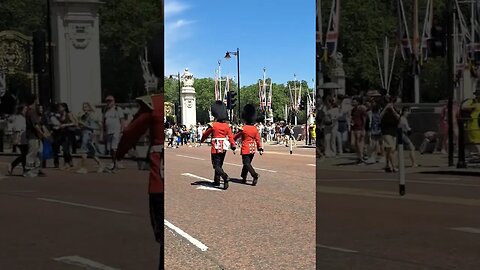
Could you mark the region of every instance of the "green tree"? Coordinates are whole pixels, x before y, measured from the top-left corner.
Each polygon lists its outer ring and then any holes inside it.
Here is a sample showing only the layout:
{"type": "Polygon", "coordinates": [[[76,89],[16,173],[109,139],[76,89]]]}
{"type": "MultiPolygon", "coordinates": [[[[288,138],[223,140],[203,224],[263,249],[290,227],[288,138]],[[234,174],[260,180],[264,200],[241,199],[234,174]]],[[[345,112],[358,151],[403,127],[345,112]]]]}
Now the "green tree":
{"type": "Polygon", "coordinates": [[[161,22],[160,5],[161,1],[145,0],[106,0],[100,10],[100,29],[101,51],[102,77],[102,86],[105,95],[107,93],[113,94],[121,101],[126,101],[140,95],[144,94],[145,90],[139,56],[143,55],[144,48],[152,34],[155,24],[161,22]]]}

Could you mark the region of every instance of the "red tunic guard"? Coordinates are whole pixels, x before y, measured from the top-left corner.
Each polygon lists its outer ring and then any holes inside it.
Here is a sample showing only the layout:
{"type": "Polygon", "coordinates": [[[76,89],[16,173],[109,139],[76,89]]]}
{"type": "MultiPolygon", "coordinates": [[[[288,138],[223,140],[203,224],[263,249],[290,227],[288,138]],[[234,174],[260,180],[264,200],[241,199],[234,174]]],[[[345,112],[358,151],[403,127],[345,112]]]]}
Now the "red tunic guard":
{"type": "Polygon", "coordinates": [[[150,144],[151,148],[149,158],[150,167],[149,184],[148,190],[151,222],[154,232],[156,241],[162,245],[161,252],[163,252],[164,234],[164,153],[163,149],[164,143],[164,99],[163,95],[153,95],[141,97],[136,99],[140,106],[138,111],[129,125],[124,130],[118,148],[116,155],[117,160],[122,159],[129,149],[135,146],[140,137],[149,130],[150,138],[150,144]]]}
{"type": "Polygon", "coordinates": [[[241,155],[255,154],[256,150],[262,148],[260,137],[258,131],[258,130],[255,126],[251,125],[244,125],[240,130],[234,137],[235,141],[240,138],[242,139],[241,155]]]}
{"type": "Polygon", "coordinates": [[[229,148],[229,143],[231,146],[235,146],[235,141],[229,124],[220,122],[213,122],[208,124],[208,129],[202,134],[201,142],[203,142],[207,139],[210,134],[212,134],[211,154],[218,154],[226,152],[229,148]]]}

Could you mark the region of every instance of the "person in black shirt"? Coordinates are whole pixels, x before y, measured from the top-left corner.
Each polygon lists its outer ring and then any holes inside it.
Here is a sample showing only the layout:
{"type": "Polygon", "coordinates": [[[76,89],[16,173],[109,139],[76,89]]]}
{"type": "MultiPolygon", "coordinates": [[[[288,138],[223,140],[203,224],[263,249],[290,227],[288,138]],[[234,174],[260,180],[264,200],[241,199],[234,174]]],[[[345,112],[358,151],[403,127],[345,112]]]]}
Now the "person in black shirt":
{"type": "Polygon", "coordinates": [[[388,104],[385,107],[381,114],[381,128],[383,144],[385,151],[386,164],[385,171],[388,172],[394,172],[396,171],[394,163],[394,155],[396,148],[396,137],[397,131],[400,115],[397,111],[394,106],[393,99],[392,98],[388,104]]]}

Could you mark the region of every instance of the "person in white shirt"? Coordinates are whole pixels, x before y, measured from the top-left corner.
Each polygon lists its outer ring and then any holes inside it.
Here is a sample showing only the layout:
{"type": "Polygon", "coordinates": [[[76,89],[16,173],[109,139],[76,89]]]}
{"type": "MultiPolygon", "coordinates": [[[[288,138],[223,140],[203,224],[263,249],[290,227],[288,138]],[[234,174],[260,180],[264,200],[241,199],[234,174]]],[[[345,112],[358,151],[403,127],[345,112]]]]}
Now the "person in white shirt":
{"type": "Polygon", "coordinates": [[[410,113],[410,109],[409,107],[405,107],[403,108],[402,109],[402,113],[399,121],[399,125],[398,127],[402,129],[402,138],[404,147],[409,151],[409,155],[412,165],[412,167],[418,167],[418,164],[416,163],[415,152],[415,147],[408,136],[411,134],[411,128],[408,122],[408,117],[410,113]]]}
{"type": "Polygon", "coordinates": [[[17,109],[17,114],[14,119],[12,124],[13,134],[13,143],[20,151],[20,155],[12,163],[8,164],[7,171],[8,175],[11,175],[16,166],[21,163],[23,170],[24,174],[26,170],[26,158],[28,151],[28,143],[25,132],[26,130],[26,122],[25,115],[27,111],[27,106],[21,104],[17,109]]]}
{"type": "Polygon", "coordinates": [[[105,98],[107,106],[104,113],[104,118],[105,146],[112,158],[114,168],[116,167],[121,168],[121,166],[116,166],[115,156],[118,145],[120,138],[121,133],[124,126],[125,117],[121,109],[116,106],[114,97],[110,95],[105,98]]]}

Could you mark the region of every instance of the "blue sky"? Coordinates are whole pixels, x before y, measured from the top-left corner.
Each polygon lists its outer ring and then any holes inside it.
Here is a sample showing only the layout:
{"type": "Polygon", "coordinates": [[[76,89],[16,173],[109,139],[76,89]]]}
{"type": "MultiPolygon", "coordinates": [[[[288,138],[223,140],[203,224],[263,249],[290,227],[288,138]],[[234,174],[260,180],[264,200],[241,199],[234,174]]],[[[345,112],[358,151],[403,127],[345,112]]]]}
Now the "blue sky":
{"type": "Polygon", "coordinates": [[[165,64],[166,76],[180,72],[187,68],[198,78],[213,77],[218,66],[217,62],[221,59],[221,71],[222,75],[236,76],[237,72],[235,55],[228,61],[224,59],[226,51],[235,51],[238,46],[240,50],[240,77],[242,86],[249,85],[256,82],[263,76],[263,67],[267,68],[267,77],[271,77],[274,83],[285,83],[289,80],[293,80],[294,72],[299,80],[306,80],[312,88],[312,81],[315,77],[315,1],[311,0],[196,0],[165,0],[165,64]]]}

